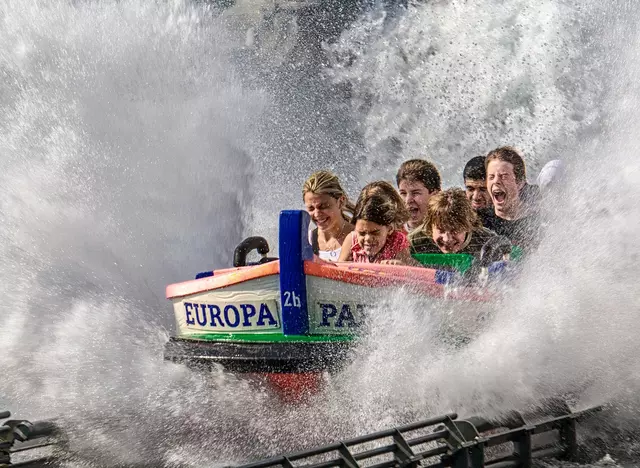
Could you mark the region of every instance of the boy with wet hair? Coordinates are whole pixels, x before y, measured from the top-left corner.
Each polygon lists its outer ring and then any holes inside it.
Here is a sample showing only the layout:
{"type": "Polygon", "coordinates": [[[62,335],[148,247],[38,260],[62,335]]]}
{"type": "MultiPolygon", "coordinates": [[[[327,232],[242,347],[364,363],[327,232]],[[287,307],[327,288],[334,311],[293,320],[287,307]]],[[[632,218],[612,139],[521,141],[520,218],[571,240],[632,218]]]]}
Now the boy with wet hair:
{"type": "Polygon", "coordinates": [[[538,213],[539,190],[537,186],[529,185],[526,180],[526,167],[523,159],[516,149],[512,147],[506,146],[490,151],[485,160],[485,164],[487,179],[487,188],[493,204],[493,209],[485,209],[478,212],[484,226],[500,235],[507,237],[513,244],[526,249],[537,245],[539,224],[538,213]]]}
{"type": "Polygon", "coordinates": [[[433,163],[420,159],[413,159],[404,162],[400,167],[396,176],[396,180],[400,194],[409,212],[410,218],[405,227],[408,232],[419,227],[422,223],[426,214],[429,198],[441,190],[441,177],[437,169],[433,163]]]}
{"type": "Polygon", "coordinates": [[[463,179],[465,186],[466,195],[475,211],[491,207],[491,199],[487,187],[486,179],[485,156],[476,156],[468,161],[463,170],[463,179]]]}
{"type": "Polygon", "coordinates": [[[483,227],[477,215],[464,191],[457,188],[452,188],[435,194],[428,203],[428,210],[423,224],[409,235],[409,239],[411,246],[411,253],[466,253],[479,257],[483,246],[490,239],[496,237],[495,233],[483,227]]]}

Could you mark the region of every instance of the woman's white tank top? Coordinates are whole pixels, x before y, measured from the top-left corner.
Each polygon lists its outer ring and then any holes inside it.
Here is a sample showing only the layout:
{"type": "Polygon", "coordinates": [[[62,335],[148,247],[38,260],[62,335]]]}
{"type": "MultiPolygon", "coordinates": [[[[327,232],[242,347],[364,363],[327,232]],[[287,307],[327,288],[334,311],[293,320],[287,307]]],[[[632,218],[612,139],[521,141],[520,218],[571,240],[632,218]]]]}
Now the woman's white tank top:
{"type": "MultiPolygon", "coordinates": [[[[342,248],[337,248],[339,249],[328,251],[318,250],[318,256],[323,260],[331,262],[337,262],[340,256],[342,248]]],[[[313,247],[314,241],[313,243],[314,230],[310,224],[309,231],[309,242],[313,247]]]]}
{"type": "Polygon", "coordinates": [[[320,250],[318,254],[319,257],[325,261],[336,262],[338,261],[342,248],[337,249],[329,251],[324,251],[320,250]]]}

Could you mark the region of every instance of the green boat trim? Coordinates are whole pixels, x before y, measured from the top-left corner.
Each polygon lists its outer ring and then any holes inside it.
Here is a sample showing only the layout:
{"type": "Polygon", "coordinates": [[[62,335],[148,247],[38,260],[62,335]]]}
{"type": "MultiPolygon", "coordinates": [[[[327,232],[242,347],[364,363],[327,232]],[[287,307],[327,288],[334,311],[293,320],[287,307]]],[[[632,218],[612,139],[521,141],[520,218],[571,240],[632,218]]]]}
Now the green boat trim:
{"type": "MultiPolygon", "coordinates": [[[[428,254],[423,253],[419,254],[412,254],[413,258],[424,266],[434,267],[441,266],[452,268],[463,274],[471,267],[474,261],[474,257],[472,255],[464,253],[450,253],[446,254],[442,253],[438,253],[428,254]]],[[[523,257],[523,252],[521,248],[517,246],[513,246],[511,251],[510,258],[513,261],[518,261],[523,257]]]]}
{"type": "Polygon", "coordinates": [[[179,338],[184,339],[204,341],[248,342],[263,343],[293,343],[297,342],[302,343],[307,342],[340,342],[351,341],[355,339],[355,335],[284,335],[278,331],[274,333],[217,333],[180,335],[179,338]]]}
{"type": "Polygon", "coordinates": [[[411,256],[423,265],[432,267],[443,266],[453,268],[462,273],[466,272],[472,265],[474,259],[472,255],[464,253],[452,253],[448,254],[436,253],[432,254],[424,253],[414,254],[411,256]]]}

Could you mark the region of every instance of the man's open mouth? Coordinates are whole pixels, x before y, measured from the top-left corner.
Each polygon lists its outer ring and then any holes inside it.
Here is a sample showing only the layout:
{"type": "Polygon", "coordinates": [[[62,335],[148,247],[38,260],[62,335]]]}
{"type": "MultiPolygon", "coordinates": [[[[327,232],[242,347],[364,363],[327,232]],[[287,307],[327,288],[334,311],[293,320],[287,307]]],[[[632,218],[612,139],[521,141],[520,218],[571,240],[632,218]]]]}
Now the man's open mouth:
{"type": "Polygon", "coordinates": [[[506,199],[506,192],[501,190],[502,189],[496,189],[492,190],[492,196],[495,202],[499,203],[503,203],[506,199]]]}

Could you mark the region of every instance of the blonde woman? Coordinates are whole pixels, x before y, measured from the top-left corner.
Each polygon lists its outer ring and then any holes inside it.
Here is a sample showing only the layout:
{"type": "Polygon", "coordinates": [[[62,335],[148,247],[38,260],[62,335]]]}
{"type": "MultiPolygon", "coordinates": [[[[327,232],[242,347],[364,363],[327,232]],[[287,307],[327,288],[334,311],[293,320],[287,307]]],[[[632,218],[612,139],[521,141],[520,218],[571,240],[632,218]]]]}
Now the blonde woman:
{"type": "Polygon", "coordinates": [[[310,232],[310,242],[321,259],[328,261],[335,262],[339,259],[345,238],[353,231],[354,227],[351,223],[354,207],[349,200],[336,175],[327,171],[318,171],[310,176],[304,183],[302,193],[306,209],[317,228],[310,232]]]}

